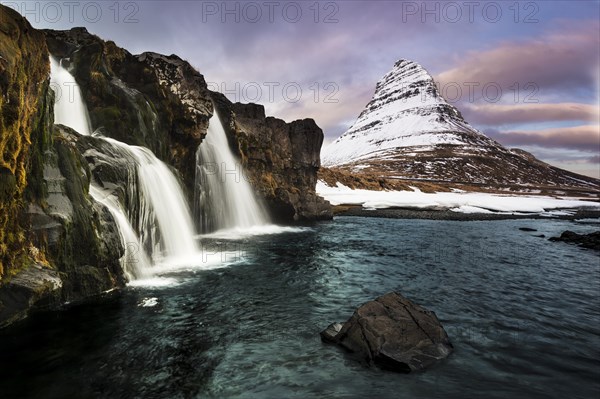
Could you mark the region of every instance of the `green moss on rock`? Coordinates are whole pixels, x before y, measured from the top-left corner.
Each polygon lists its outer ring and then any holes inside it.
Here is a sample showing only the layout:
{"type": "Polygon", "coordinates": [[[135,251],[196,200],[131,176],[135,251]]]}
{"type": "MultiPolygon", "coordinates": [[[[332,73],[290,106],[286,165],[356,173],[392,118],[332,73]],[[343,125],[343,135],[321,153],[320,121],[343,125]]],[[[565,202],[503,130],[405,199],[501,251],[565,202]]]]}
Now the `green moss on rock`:
{"type": "Polygon", "coordinates": [[[49,71],[48,53],[44,36],[39,32],[33,29],[27,21],[12,9],[0,5],[0,100],[0,167],[3,172],[0,181],[0,191],[2,198],[0,202],[0,280],[7,273],[16,271],[23,263],[18,260],[22,258],[28,246],[21,216],[24,205],[24,194],[27,188],[30,165],[31,143],[32,135],[36,127],[36,119],[39,101],[44,95],[45,85],[49,71]]]}

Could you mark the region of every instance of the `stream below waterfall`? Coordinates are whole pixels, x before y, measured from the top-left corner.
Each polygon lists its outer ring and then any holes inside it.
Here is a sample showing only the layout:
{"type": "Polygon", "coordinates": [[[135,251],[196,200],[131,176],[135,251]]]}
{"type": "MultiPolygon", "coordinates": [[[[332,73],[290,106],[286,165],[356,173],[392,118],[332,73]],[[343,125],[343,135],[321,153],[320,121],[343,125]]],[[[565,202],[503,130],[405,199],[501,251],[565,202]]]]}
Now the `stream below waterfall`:
{"type": "Polygon", "coordinates": [[[584,234],[598,229],[598,223],[545,220],[516,220],[485,222],[465,222],[338,217],[334,220],[274,235],[259,235],[227,240],[222,237],[203,237],[200,241],[222,259],[222,267],[207,270],[202,262],[159,274],[158,279],[106,295],[97,301],[56,312],[38,314],[0,333],[0,390],[2,398],[290,398],[510,398],[595,398],[600,392],[600,297],[600,258],[597,252],[562,243],[551,242],[535,235],[556,236],[568,229],[584,234]],[[334,321],[345,321],[361,303],[393,290],[436,312],[456,349],[451,356],[426,372],[403,375],[365,367],[338,348],[320,342],[319,331],[334,321]],[[519,231],[519,227],[536,228],[534,233],[519,231]]]}

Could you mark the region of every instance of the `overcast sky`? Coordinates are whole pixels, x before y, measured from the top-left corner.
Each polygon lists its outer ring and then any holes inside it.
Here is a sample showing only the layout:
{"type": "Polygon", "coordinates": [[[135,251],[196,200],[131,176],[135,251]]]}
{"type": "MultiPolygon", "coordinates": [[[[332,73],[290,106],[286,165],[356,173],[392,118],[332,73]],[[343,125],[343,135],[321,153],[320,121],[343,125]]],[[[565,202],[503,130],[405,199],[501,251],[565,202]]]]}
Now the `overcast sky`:
{"type": "Polygon", "coordinates": [[[376,82],[400,59],[414,60],[426,68],[438,81],[442,94],[459,109],[472,125],[507,146],[524,148],[550,164],[600,178],[600,119],[598,107],[600,84],[600,3],[596,1],[329,1],[120,1],[67,1],[31,2],[2,0],[3,4],[16,8],[37,28],[67,29],[79,25],[105,39],[110,39],[135,54],[147,51],[178,55],[191,63],[204,75],[211,89],[222,91],[233,101],[263,103],[269,114],[288,120],[311,117],[322,127],[329,142],[335,139],[354,122],[373,94],[376,82]]]}

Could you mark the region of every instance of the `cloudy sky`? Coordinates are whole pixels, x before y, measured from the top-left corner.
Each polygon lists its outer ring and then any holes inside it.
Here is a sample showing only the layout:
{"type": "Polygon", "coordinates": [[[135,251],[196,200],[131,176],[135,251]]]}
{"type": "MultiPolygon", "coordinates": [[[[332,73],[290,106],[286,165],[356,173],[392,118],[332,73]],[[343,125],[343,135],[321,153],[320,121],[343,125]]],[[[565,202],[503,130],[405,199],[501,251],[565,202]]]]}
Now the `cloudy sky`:
{"type": "Polygon", "coordinates": [[[32,2],[0,1],[19,10],[35,27],[61,29],[80,26],[135,53],[153,51],[181,56],[203,73],[211,88],[224,92],[232,101],[257,102],[265,105],[268,113],[289,120],[311,117],[322,127],[328,141],[335,139],[351,125],[372,96],[377,81],[400,59],[411,59],[423,65],[437,80],[442,93],[448,101],[457,106],[472,125],[507,146],[524,148],[550,164],[600,178],[600,117],[598,109],[600,82],[600,1],[331,1],[134,1],[32,2]]]}

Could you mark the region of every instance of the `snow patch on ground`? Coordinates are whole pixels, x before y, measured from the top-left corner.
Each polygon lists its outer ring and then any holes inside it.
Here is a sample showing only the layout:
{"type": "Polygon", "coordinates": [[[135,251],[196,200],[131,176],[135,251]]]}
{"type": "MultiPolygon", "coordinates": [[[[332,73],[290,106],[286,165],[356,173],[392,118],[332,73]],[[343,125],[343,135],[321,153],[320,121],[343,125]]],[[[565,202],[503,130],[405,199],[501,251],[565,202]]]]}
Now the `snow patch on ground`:
{"type": "Polygon", "coordinates": [[[330,187],[320,180],[317,184],[317,193],[334,205],[359,205],[368,209],[384,209],[393,207],[415,209],[448,210],[465,213],[517,212],[541,214],[545,213],[549,216],[558,216],[557,212],[547,213],[551,210],[565,208],[589,208],[600,209],[600,203],[580,200],[555,198],[543,196],[506,195],[484,193],[460,192],[427,193],[412,191],[384,191],[354,190],[338,182],[336,187],[330,187]]]}
{"type": "Polygon", "coordinates": [[[483,213],[490,214],[495,213],[487,209],[482,208],[468,205],[464,205],[459,207],[450,209],[450,211],[457,212],[457,213],[474,214],[480,214],[483,213]]]}

